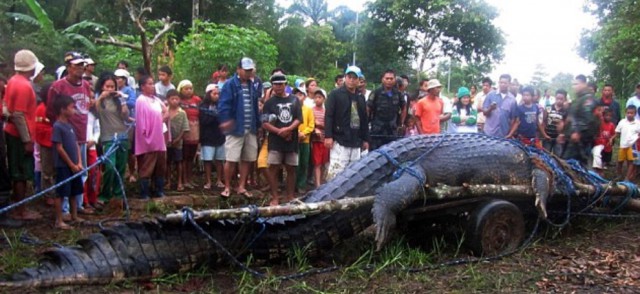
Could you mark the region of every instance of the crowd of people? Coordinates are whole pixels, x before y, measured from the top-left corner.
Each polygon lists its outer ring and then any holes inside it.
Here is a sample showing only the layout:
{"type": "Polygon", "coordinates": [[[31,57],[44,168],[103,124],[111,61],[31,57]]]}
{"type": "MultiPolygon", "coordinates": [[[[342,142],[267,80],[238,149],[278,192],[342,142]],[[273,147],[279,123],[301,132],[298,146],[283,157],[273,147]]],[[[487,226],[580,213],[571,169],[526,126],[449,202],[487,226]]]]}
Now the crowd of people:
{"type": "MultiPolygon", "coordinates": [[[[20,50],[14,57],[15,74],[8,80],[0,79],[0,96],[3,102],[4,134],[0,156],[7,159],[8,169],[0,165],[0,178],[11,179],[12,201],[19,201],[27,196],[27,182],[33,181],[37,191],[58,185],[46,200],[55,207],[55,228],[70,229],[69,221],[82,221],[80,214],[91,214],[107,205],[121,207],[124,190],[120,180],[139,183],[139,198],[164,197],[166,188],[179,191],[197,188],[200,181],[204,190],[218,189],[221,197],[239,195],[250,198],[254,196],[250,187],[260,188],[270,196],[269,205],[277,205],[327,181],[365,154],[399,138],[427,134],[482,132],[491,136],[517,140],[526,145],[540,148],[566,159],[575,159],[601,173],[611,162],[614,140],[621,137],[617,174],[622,174],[623,163],[627,165],[626,180],[633,180],[635,174],[636,146],[640,126],[637,108],[640,104],[640,83],[636,89],[637,95],[627,100],[626,117],[620,119],[621,108],[614,96],[613,85],[606,84],[596,99],[597,88],[582,75],[576,76],[573,86],[576,96],[572,102],[566,90],[558,89],[555,94],[530,87],[522,87],[507,74],[500,76],[497,86],[488,78],[482,79],[480,92],[475,85],[460,87],[451,99],[442,94],[442,85],[437,79],[421,80],[416,95],[409,93],[409,77],[387,70],[380,75],[380,87],[372,91],[367,90],[365,76],[358,66],[348,66],[344,73],[335,77],[335,89],[321,89],[314,78],[296,80],[290,85],[284,69],[275,68],[265,83],[256,74],[256,66],[252,58],[244,57],[237,63],[233,75],[226,65],[219,65],[200,98],[191,81],[184,79],[174,86],[172,68],[161,65],[156,74],[158,81],[141,67],[131,76],[127,61],[120,61],[114,71],[94,76],[96,61],[77,52],[68,52],[64,57],[64,65],[56,71],[56,81],[40,87],[44,66],[30,50],[20,50]],[[97,161],[101,154],[108,154],[106,163],[74,179],[69,179],[97,161]],[[205,173],[194,174],[201,162],[205,173]]],[[[10,212],[14,220],[36,220],[42,215],[24,205],[10,212]]]]}

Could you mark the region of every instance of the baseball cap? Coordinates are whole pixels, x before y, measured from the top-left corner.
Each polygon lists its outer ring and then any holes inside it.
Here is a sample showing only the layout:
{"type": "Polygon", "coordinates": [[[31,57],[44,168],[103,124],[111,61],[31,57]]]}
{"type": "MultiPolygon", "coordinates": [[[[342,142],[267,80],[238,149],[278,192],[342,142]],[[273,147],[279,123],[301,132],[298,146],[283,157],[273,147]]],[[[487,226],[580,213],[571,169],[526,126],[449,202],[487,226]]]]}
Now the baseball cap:
{"type": "Polygon", "coordinates": [[[240,62],[240,67],[244,70],[252,70],[255,68],[255,64],[253,60],[252,59],[247,57],[243,57],[240,62]]]}
{"type": "Polygon", "coordinates": [[[356,66],[348,66],[345,71],[345,75],[350,73],[354,73],[355,74],[359,77],[363,77],[363,76],[362,72],[360,68],[356,66]]]}
{"type": "Polygon", "coordinates": [[[83,56],[77,52],[71,51],[72,52],[67,52],[64,57],[64,61],[66,65],[68,63],[71,64],[77,64],[84,63],[86,62],[83,56]]]}
{"type": "Polygon", "coordinates": [[[126,70],[122,69],[118,69],[114,71],[114,75],[117,77],[123,77],[127,79],[130,77],[130,73],[126,70]]]}
{"type": "Polygon", "coordinates": [[[38,63],[38,59],[32,51],[28,50],[20,50],[15,54],[14,59],[14,70],[16,71],[27,72],[34,69],[38,63]]]}
{"type": "Polygon", "coordinates": [[[294,90],[297,90],[306,94],[305,80],[300,78],[298,79],[296,79],[294,85],[295,85],[294,90]]]}
{"type": "Polygon", "coordinates": [[[209,93],[207,92],[214,90],[212,89],[216,89],[219,88],[217,84],[213,83],[212,84],[208,84],[205,90],[205,93],[209,93]]]}
{"type": "Polygon", "coordinates": [[[286,84],[287,82],[286,76],[280,73],[274,73],[270,78],[270,82],[273,84],[286,84]]]}
{"type": "Polygon", "coordinates": [[[326,91],[322,89],[320,89],[320,88],[316,90],[314,94],[321,94],[325,99],[327,96],[326,91]]]}

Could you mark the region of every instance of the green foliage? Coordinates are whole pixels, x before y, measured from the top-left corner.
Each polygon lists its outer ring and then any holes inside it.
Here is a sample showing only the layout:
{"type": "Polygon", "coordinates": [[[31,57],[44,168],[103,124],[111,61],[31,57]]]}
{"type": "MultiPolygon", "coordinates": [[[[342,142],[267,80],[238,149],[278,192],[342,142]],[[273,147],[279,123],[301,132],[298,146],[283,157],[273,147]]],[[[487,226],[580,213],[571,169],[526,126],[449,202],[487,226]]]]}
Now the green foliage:
{"type": "Polygon", "coordinates": [[[294,0],[288,11],[291,13],[297,14],[302,17],[310,21],[315,25],[319,25],[328,18],[328,5],[326,0],[294,0]]]}
{"type": "Polygon", "coordinates": [[[452,93],[456,93],[458,88],[463,86],[468,88],[472,85],[476,85],[479,90],[480,88],[480,81],[491,71],[491,67],[489,63],[485,62],[477,64],[474,63],[462,65],[459,61],[452,60],[451,62],[447,61],[443,61],[438,64],[436,77],[446,88],[449,83],[449,78],[450,76],[450,89],[447,90],[452,93]],[[451,73],[449,74],[449,69],[451,69],[451,73]]]}
{"type": "MultiPolygon", "coordinates": [[[[98,62],[95,73],[100,73],[104,71],[108,71],[111,72],[115,70],[117,63],[121,60],[126,60],[129,64],[129,70],[132,75],[136,67],[143,65],[143,60],[141,52],[130,48],[118,47],[110,45],[97,45],[89,54],[96,57],[94,60],[98,62]]],[[[120,35],[118,39],[135,44],[140,43],[140,36],[120,35]]]]}
{"type": "Polygon", "coordinates": [[[599,19],[599,26],[595,30],[583,32],[579,50],[582,57],[597,65],[595,73],[596,79],[613,84],[619,95],[626,96],[633,92],[634,85],[640,80],[640,56],[640,24],[637,20],[640,16],[640,8],[635,1],[627,0],[614,1],[596,0],[590,0],[585,7],[595,16],[599,19]]]}
{"type": "Polygon", "coordinates": [[[505,43],[502,33],[492,22],[498,14],[496,9],[482,0],[444,0],[434,1],[412,0],[376,0],[370,7],[372,18],[383,23],[396,34],[406,39],[411,38],[415,46],[408,45],[403,49],[408,51],[417,58],[419,72],[425,70],[426,61],[446,56],[465,61],[478,63],[499,61],[502,57],[505,43]]]}
{"type": "Polygon", "coordinates": [[[220,25],[203,22],[198,22],[176,49],[174,68],[176,79],[188,79],[193,81],[196,92],[201,92],[206,86],[211,75],[217,64],[227,64],[232,72],[241,58],[245,56],[251,57],[256,63],[259,76],[267,76],[271,69],[275,67],[277,56],[277,49],[272,38],[263,31],[238,27],[234,25],[220,25]]]}

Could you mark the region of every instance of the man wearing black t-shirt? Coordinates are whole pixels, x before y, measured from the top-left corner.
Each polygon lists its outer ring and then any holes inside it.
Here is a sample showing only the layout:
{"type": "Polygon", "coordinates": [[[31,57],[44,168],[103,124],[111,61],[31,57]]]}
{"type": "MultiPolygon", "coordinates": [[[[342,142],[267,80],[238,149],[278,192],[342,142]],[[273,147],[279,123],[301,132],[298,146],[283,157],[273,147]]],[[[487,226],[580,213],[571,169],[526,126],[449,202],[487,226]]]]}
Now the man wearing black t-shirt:
{"type": "Polygon", "coordinates": [[[294,199],[295,180],[296,168],[298,164],[298,133],[297,129],[302,120],[302,115],[300,103],[296,97],[285,93],[285,88],[287,83],[286,76],[282,74],[277,73],[272,75],[270,80],[272,85],[273,96],[265,102],[263,107],[262,124],[263,128],[269,132],[268,149],[269,181],[271,192],[271,198],[270,205],[274,206],[279,204],[278,185],[276,176],[280,173],[280,169],[283,164],[286,171],[286,202],[290,201],[294,199]]]}

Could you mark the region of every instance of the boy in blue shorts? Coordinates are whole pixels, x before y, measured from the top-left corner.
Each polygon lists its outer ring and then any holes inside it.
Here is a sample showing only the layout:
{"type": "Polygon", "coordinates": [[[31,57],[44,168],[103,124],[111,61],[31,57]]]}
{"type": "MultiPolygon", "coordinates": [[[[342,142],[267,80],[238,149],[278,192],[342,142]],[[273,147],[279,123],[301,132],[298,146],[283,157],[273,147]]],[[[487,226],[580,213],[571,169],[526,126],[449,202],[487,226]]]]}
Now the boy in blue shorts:
{"type": "MultiPolygon", "coordinates": [[[[54,165],[56,168],[56,182],[60,183],[71,177],[75,174],[81,172],[83,169],[80,153],[80,147],[77,142],[77,138],[73,128],[69,121],[75,112],[75,100],[68,96],[61,96],[54,102],[54,109],[58,117],[53,126],[52,136],[54,165]]],[[[83,197],[83,186],[81,178],[78,176],[72,180],[61,185],[56,188],[57,196],[55,200],[55,213],[56,219],[55,228],[66,230],[72,229],[72,227],[64,222],[62,211],[62,201],[64,197],[68,197],[71,208],[71,220],[78,222],[84,221],[77,216],[77,199],[70,199],[73,197],[83,197]]]]}

